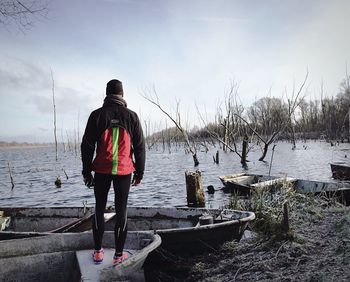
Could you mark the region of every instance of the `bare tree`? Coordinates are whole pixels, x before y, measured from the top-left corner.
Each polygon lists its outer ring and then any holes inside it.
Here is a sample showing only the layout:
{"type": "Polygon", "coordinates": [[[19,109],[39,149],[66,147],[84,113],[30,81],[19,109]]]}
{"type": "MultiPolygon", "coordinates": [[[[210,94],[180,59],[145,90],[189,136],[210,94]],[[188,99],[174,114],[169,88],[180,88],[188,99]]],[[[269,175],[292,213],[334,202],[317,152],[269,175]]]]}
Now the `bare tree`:
{"type": "MultiPolygon", "coordinates": [[[[277,138],[286,128],[290,122],[290,117],[294,112],[299,104],[299,97],[306,83],[308,76],[308,70],[301,85],[295,96],[293,93],[293,98],[288,102],[289,106],[288,117],[287,119],[283,118],[283,115],[281,115],[276,112],[277,115],[273,115],[273,112],[268,109],[266,115],[264,113],[264,118],[266,118],[268,125],[274,119],[279,120],[279,124],[275,127],[269,139],[265,138],[260,134],[252,126],[249,122],[240,115],[235,115],[239,118],[244,122],[245,122],[250,129],[264,144],[263,153],[259,160],[259,161],[263,161],[265,159],[268,149],[269,145],[273,143],[277,138]]],[[[262,128],[266,133],[270,133],[267,129],[262,128]]]]}
{"type": "Polygon", "coordinates": [[[54,130],[55,148],[56,152],[55,157],[56,155],[56,161],[58,160],[58,156],[57,139],[57,135],[56,118],[56,112],[55,95],[55,90],[54,79],[52,70],[51,70],[52,88],[52,93],[53,105],[54,123],[54,130]]]}
{"type": "Polygon", "coordinates": [[[234,143],[233,141],[232,147],[230,144],[226,143],[224,139],[216,132],[215,131],[210,129],[210,127],[206,121],[204,119],[197,106],[196,104],[197,110],[197,111],[201,120],[204,125],[204,130],[209,136],[217,141],[221,144],[228,150],[235,153],[240,157],[241,157],[241,154],[238,152],[235,141],[234,143]]]}
{"type": "Polygon", "coordinates": [[[170,120],[174,123],[176,127],[181,133],[184,138],[185,141],[188,149],[192,155],[195,167],[199,165],[199,163],[196,152],[196,147],[191,145],[186,129],[182,126],[181,121],[181,117],[179,111],[179,102],[177,102],[176,117],[177,118],[173,118],[167,111],[166,112],[160,104],[158,96],[156,91],[153,87],[151,95],[145,95],[147,94],[142,95],[143,97],[154,105],[158,107],[170,120]]]}
{"type": "MultiPolygon", "coordinates": [[[[295,111],[297,107],[302,108],[304,103],[304,100],[305,96],[299,97],[301,93],[302,87],[304,87],[305,82],[296,94],[295,91],[295,83],[293,83],[292,97],[289,100],[287,90],[285,91],[286,93],[288,105],[288,117],[289,127],[291,134],[292,143],[293,145],[292,149],[296,149],[295,132],[295,128],[294,124],[297,122],[292,122],[296,120],[295,117],[295,111]]],[[[308,77],[304,78],[307,79],[307,78],[308,77]]]]}
{"type": "Polygon", "coordinates": [[[240,119],[235,116],[237,115],[241,116],[244,112],[244,108],[238,100],[238,85],[235,81],[231,81],[230,88],[228,94],[225,98],[225,106],[224,113],[221,107],[218,107],[216,118],[216,124],[218,124],[224,129],[223,134],[219,134],[222,132],[221,130],[212,130],[209,125],[210,125],[205,119],[202,114],[197,105],[196,106],[197,112],[204,126],[204,129],[209,136],[214,139],[218,141],[223,147],[223,151],[230,151],[236,153],[241,159],[241,163],[243,167],[247,168],[247,162],[246,157],[249,150],[248,145],[249,139],[247,135],[242,129],[242,123],[240,119]],[[241,136],[243,140],[242,149],[242,154],[237,150],[236,139],[237,136],[241,136]]]}
{"type": "Polygon", "coordinates": [[[45,18],[48,12],[48,0],[2,0],[0,2],[0,24],[7,25],[13,23],[17,25],[20,30],[27,29],[32,26],[35,19],[41,18],[45,18]]]}
{"type": "Polygon", "coordinates": [[[344,115],[342,126],[345,130],[346,125],[347,127],[347,133],[345,134],[348,138],[348,142],[350,142],[350,77],[348,73],[348,68],[346,63],[345,77],[343,81],[341,82],[340,87],[340,91],[337,96],[338,100],[340,100],[341,109],[343,112],[343,117],[344,115]]]}

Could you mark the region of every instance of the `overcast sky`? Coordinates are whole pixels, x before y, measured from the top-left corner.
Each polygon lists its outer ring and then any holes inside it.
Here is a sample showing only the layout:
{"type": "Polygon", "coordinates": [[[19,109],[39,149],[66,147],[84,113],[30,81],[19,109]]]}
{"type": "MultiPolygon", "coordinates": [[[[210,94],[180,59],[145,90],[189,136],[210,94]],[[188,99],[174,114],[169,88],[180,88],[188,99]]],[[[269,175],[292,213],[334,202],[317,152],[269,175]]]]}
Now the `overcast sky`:
{"type": "Polygon", "coordinates": [[[155,129],[166,117],[140,95],[155,87],[163,107],[173,114],[178,100],[181,114],[191,125],[200,124],[195,104],[211,118],[215,112],[217,105],[223,100],[233,79],[239,83],[239,95],[243,105],[248,106],[271,91],[271,96],[282,97],[283,93],[292,93],[293,83],[298,87],[309,70],[307,94],[311,100],[320,99],[320,87],[322,80],[327,96],[335,96],[338,92],[340,83],[345,76],[346,66],[350,58],[350,0],[257,0],[253,1],[215,0],[147,0],[66,0],[49,2],[49,10],[46,18],[35,18],[32,28],[22,31],[15,24],[0,25],[0,140],[13,141],[48,142],[53,141],[53,115],[51,69],[54,77],[59,141],[79,128],[81,135],[90,111],[102,105],[106,82],[114,77],[123,81],[125,96],[129,107],[138,113],[142,121],[150,119],[155,129]]]}

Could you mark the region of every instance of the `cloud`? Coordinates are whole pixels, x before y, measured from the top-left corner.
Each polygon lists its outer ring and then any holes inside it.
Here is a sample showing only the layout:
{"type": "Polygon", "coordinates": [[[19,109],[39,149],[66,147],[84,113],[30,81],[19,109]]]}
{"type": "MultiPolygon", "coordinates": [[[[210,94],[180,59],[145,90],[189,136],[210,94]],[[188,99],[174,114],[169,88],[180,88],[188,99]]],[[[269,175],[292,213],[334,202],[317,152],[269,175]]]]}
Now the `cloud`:
{"type": "Polygon", "coordinates": [[[12,95],[22,95],[28,92],[32,92],[40,90],[47,89],[50,87],[50,78],[48,70],[43,69],[40,65],[36,64],[16,58],[3,56],[1,59],[2,63],[0,66],[0,96],[6,95],[9,91],[12,95]]]}
{"type": "MultiPolygon", "coordinates": [[[[56,113],[59,114],[77,113],[79,109],[87,107],[85,102],[86,98],[78,90],[70,88],[62,87],[55,87],[55,97],[56,113]]],[[[53,95],[51,90],[51,92],[36,94],[31,95],[27,100],[34,104],[41,113],[53,113],[53,95]]]]}
{"type": "Polygon", "coordinates": [[[102,104],[105,84],[110,78],[117,77],[123,81],[126,99],[130,108],[143,115],[143,119],[152,116],[156,120],[165,120],[165,116],[139,96],[140,90],[154,84],[164,108],[174,111],[178,100],[184,117],[188,111],[193,121],[198,119],[194,109],[194,101],[205,105],[209,111],[215,111],[216,103],[224,98],[232,78],[240,83],[239,94],[247,107],[268,92],[272,86],[272,96],[281,96],[286,88],[291,89],[294,79],[296,86],[300,85],[308,67],[310,75],[311,90],[318,88],[322,77],[329,91],[336,91],[344,75],[346,62],[349,58],[350,42],[347,32],[350,8],[350,1],[301,0],[281,1],[276,0],[260,1],[213,1],[203,0],[183,1],[151,1],[117,0],[102,4],[94,1],[80,1],[68,6],[62,1],[54,1],[51,20],[25,36],[3,35],[0,50],[0,112],[8,128],[3,127],[2,132],[8,132],[15,123],[10,121],[19,116],[28,123],[45,128],[52,123],[52,88],[50,66],[54,73],[58,126],[73,126],[79,112],[81,121],[85,122],[89,113],[102,104]],[[101,20],[92,24],[91,18],[101,15],[101,20]],[[50,120],[49,125],[43,124],[45,120],[50,120]],[[86,9],[80,9],[83,2],[86,9]]]}
{"type": "MultiPolygon", "coordinates": [[[[1,59],[4,63],[0,65],[0,97],[3,101],[15,101],[20,107],[21,103],[24,107],[33,106],[41,113],[51,113],[53,109],[52,79],[50,69],[37,63],[16,58],[3,56],[1,59]]],[[[75,113],[80,108],[87,108],[92,98],[93,89],[88,93],[78,83],[76,88],[69,85],[75,80],[64,80],[64,74],[54,73],[54,81],[55,101],[57,109],[61,114],[70,113],[75,113]]]]}

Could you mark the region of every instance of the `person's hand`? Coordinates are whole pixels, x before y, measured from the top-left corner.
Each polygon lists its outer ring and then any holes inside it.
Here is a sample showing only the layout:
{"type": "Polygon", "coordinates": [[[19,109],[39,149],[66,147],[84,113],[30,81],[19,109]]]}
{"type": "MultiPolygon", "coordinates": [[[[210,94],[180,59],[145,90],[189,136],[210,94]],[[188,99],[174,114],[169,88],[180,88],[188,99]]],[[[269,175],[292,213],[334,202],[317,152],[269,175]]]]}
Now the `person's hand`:
{"type": "Polygon", "coordinates": [[[135,173],[133,177],[132,182],[131,181],[132,186],[139,186],[141,184],[142,176],[138,175],[140,174],[135,173]]]}
{"type": "Polygon", "coordinates": [[[84,180],[84,184],[89,188],[93,186],[94,186],[94,179],[91,172],[89,173],[83,174],[84,180]]]}

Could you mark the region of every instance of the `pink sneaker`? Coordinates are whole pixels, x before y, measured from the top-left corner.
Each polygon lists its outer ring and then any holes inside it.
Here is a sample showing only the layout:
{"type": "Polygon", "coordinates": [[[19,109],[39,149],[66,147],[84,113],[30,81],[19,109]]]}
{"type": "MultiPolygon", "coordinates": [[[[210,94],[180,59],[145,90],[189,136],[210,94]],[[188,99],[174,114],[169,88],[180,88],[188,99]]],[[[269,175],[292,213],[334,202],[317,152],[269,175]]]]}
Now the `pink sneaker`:
{"type": "Polygon", "coordinates": [[[121,256],[117,256],[115,253],[113,259],[113,263],[114,265],[117,264],[121,263],[125,260],[128,259],[129,255],[127,252],[123,252],[121,256]]]}
{"type": "Polygon", "coordinates": [[[104,256],[104,250],[102,249],[98,250],[94,250],[93,255],[92,253],[93,260],[95,264],[99,264],[102,263],[104,256]]]}

